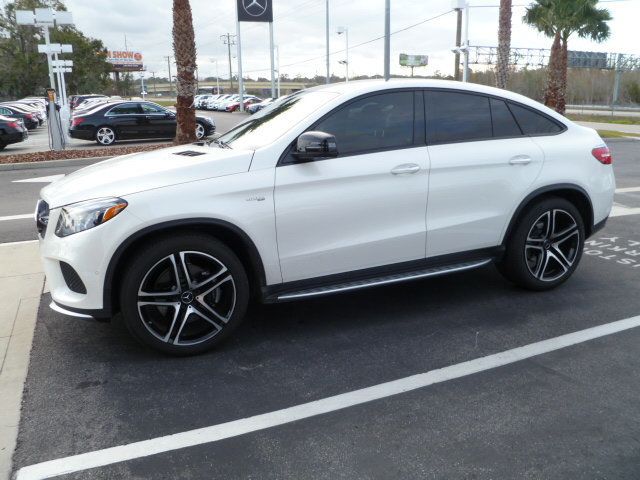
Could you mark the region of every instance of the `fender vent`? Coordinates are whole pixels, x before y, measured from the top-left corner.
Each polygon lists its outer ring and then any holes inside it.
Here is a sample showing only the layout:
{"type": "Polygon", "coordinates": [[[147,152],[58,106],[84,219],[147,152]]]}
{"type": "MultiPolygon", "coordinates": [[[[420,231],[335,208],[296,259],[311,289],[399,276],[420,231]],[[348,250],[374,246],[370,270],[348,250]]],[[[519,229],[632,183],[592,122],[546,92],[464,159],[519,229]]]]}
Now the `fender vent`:
{"type": "Polygon", "coordinates": [[[184,151],[175,153],[173,154],[178,155],[193,157],[202,155],[206,154],[204,152],[192,151],[186,150],[188,151],[184,151]]]}
{"type": "Polygon", "coordinates": [[[86,294],[87,292],[86,288],[84,284],[78,274],[72,266],[65,262],[60,261],[60,266],[63,277],[69,289],[75,293],[86,294]]]}

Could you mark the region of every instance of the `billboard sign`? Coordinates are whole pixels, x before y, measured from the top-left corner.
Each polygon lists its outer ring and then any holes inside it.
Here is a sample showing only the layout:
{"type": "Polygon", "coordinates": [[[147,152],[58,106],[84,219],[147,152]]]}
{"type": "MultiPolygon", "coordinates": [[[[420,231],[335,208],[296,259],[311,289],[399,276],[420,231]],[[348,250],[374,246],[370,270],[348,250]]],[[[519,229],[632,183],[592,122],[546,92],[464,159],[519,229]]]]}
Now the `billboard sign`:
{"type": "Polygon", "coordinates": [[[140,52],[122,51],[108,51],[107,54],[106,61],[112,65],[112,70],[117,72],[138,71],[144,70],[143,61],[143,57],[140,52]]]}
{"type": "Polygon", "coordinates": [[[273,22],[273,11],[272,0],[236,0],[237,2],[238,21],[249,22],[273,22]]]}
{"type": "Polygon", "coordinates": [[[399,57],[399,62],[401,66],[412,67],[420,67],[428,65],[428,55],[410,55],[401,53],[399,57]]]}
{"type": "Polygon", "coordinates": [[[609,68],[608,61],[608,57],[607,53],[601,52],[570,51],[569,51],[567,60],[569,68],[584,68],[605,69],[609,68]]]}

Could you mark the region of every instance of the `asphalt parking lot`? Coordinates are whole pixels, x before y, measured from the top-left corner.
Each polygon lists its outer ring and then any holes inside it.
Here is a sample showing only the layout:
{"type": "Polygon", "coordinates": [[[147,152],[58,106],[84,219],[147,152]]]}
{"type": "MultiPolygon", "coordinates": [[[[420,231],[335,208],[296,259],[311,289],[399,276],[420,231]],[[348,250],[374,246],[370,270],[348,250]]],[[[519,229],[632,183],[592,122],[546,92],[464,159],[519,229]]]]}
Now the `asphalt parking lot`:
{"type": "MultiPolygon", "coordinates": [[[[30,131],[29,136],[24,142],[8,145],[4,150],[0,151],[0,156],[7,155],[30,153],[49,150],[49,140],[47,123],[38,128],[30,131]]],[[[197,111],[197,115],[205,116],[214,118],[218,132],[225,132],[244,118],[246,114],[237,112],[233,113],[204,111],[197,111]]],[[[104,148],[93,141],[89,141],[67,138],[66,149],[79,149],[104,148]]],[[[130,140],[117,142],[114,146],[121,146],[125,145],[129,146],[150,143],[161,143],[167,140],[147,140],[130,140]]]]}
{"type": "MultiPolygon", "coordinates": [[[[245,323],[220,349],[195,358],[169,358],[140,347],[129,336],[118,317],[108,324],[67,318],[50,310],[48,293],[42,296],[25,390],[14,470],[57,459],[80,468],[57,478],[80,479],[131,478],[231,479],[506,478],[637,479],[640,474],[640,374],[640,329],[633,328],[514,361],[515,349],[640,315],[640,141],[610,141],[619,190],[615,212],[604,230],[588,241],[581,265],[571,280],[552,292],[530,293],[507,284],[492,267],[451,276],[301,302],[253,307],[245,323]],[[349,406],[357,390],[407,378],[417,374],[456,367],[503,351],[511,361],[400,393],[349,406]],[[315,402],[342,394],[325,413],[297,420],[289,410],[272,415],[269,426],[249,418],[246,434],[234,421],[302,405],[313,411],[315,402]],[[124,460],[120,451],[104,449],[148,440],[124,460]],[[216,428],[190,437],[192,443],[181,448],[182,433],[207,427],[216,428]],[[90,452],[88,457],[68,458],[90,452]]],[[[75,167],[0,172],[0,217],[31,211],[42,183],[12,183],[18,179],[64,174],[75,167]]],[[[30,219],[0,221],[0,242],[35,239],[30,219]]],[[[30,478],[28,468],[21,471],[22,478],[30,478]]],[[[43,471],[55,471],[49,463],[43,471]]]]}

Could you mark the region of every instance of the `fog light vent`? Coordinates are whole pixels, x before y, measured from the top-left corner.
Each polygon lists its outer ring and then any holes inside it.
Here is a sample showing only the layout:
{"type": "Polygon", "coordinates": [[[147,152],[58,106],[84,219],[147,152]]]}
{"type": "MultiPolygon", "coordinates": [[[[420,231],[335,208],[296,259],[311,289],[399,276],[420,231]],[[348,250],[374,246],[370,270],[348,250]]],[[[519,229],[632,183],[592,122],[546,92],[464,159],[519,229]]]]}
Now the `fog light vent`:
{"type": "Polygon", "coordinates": [[[60,266],[63,277],[67,285],[70,290],[76,293],[83,294],[87,294],[86,288],[84,284],[78,274],[73,268],[72,266],[67,263],[61,261],[60,266]]]}

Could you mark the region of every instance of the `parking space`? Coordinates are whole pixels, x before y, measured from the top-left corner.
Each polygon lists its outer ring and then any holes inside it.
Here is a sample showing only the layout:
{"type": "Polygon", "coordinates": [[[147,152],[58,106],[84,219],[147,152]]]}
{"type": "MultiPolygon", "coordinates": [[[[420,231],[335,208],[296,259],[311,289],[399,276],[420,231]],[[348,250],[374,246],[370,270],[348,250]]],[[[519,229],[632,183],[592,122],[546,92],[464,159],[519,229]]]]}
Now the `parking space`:
{"type": "MultiPolygon", "coordinates": [[[[48,309],[49,294],[42,296],[25,391],[14,470],[58,459],[79,469],[59,478],[522,478],[637,478],[640,462],[637,434],[640,412],[636,397],[640,387],[638,347],[640,330],[632,328],[562,347],[560,336],[640,315],[640,217],[632,210],[640,206],[640,143],[633,141],[611,141],[618,181],[617,210],[604,229],[588,241],[581,266],[569,282],[552,292],[532,293],[512,287],[491,267],[462,274],[331,297],[277,305],[253,306],[247,319],[230,340],[211,353],[193,358],[169,358],[143,348],[133,341],[117,316],[110,324],[66,318],[48,309]],[[417,385],[414,375],[427,372],[439,381],[417,385]],[[361,390],[373,386],[383,393],[371,402],[361,390]],[[536,354],[519,357],[523,345],[536,354]],[[556,347],[536,351],[539,341],[556,347]],[[503,363],[484,360],[499,353],[503,363]],[[127,451],[110,448],[134,443],[127,451]],[[68,457],[91,452],[88,457],[68,457]]],[[[42,185],[12,182],[19,178],[67,173],[60,168],[12,174],[10,197],[22,209],[42,185]]],[[[19,478],[45,478],[29,468],[22,470],[19,478]]],[[[42,472],[55,472],[55,464],[44,464],[42,472]]],[[[3,239],[9,223],[0,222],[3,239]]],[[[4,209],[0,216],[23,211],[4,209]]]]}

